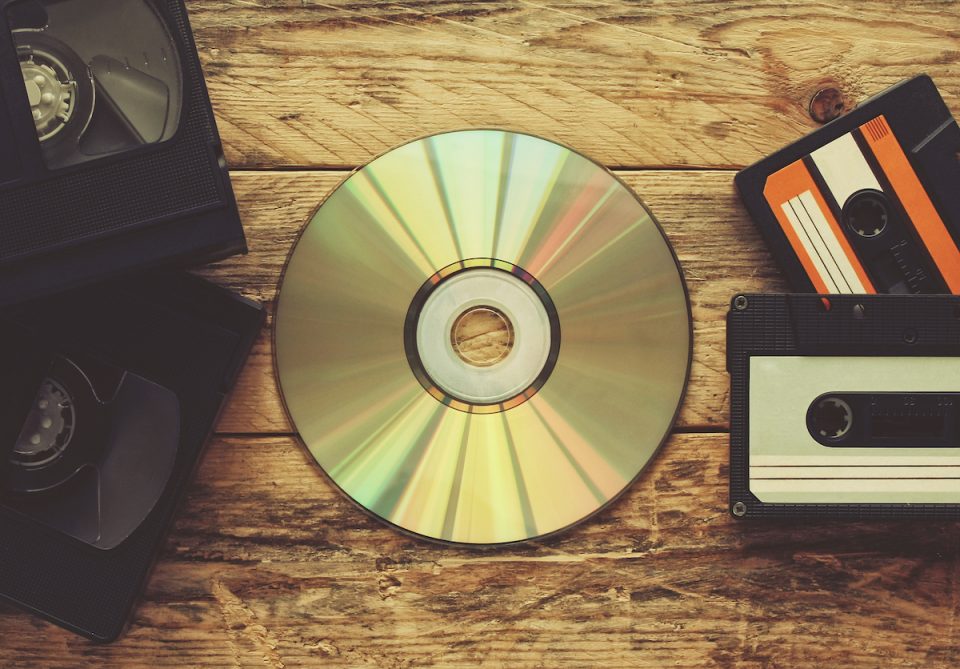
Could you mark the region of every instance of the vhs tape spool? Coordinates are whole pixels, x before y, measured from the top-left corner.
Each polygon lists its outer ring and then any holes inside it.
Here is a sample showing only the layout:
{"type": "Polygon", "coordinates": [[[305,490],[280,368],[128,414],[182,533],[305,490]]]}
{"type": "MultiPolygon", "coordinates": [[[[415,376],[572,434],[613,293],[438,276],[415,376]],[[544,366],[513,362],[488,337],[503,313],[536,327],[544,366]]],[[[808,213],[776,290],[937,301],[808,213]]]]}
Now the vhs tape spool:
{"type": "Polygon", "coordinates": [[[187,274],[163,273],[84,289],[7,309],[0,317],[0,367],[5,399],[13,398],[0,413],[0,436],[5,437],[0,461],[0,596],[96,641],[109,641],[120,634],[177,502],[196,463],[221,406],[264,322],[263,308],[187,274]]]}
{"type": "Polygon", "coordinates": [[[54,293],[129,270],[162,264],[207,262],[247,249],[223,156],[223,152],[182,0],[0,0],[0,185],[0,306],[54,293]]]}
{"type": "Polygon", "coordinates": [[[960,293],[960,190],[960,129],[929,76],[919,76],[892,88],[808,136],[736,174],[736,183],[748,210],[765,237],[794,290],[804,292],[861,294],[866,293],[960,293]]]}
{"type": "Polygon", "coordinates": [[[960,516],[960,297],[940,296],[764,294],[735,296],[727,321],[727,366],[731,377],[730,510],[738,517],[810,515],[819,516],[960,516]]]}

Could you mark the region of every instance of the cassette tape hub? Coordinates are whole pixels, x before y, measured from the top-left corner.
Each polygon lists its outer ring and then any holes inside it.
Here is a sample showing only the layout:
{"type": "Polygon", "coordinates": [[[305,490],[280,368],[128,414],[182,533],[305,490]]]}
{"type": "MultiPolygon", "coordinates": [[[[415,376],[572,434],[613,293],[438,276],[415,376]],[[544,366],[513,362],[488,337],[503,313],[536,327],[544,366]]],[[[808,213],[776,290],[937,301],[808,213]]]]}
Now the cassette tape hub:
{"type": "Polygon", "coordinates": [[[0,307],[54,293],[117,274],[160,264],[208,262],[247,249],[183,0],[0,0],[0,175],[0,307]]]}
{"type": "Polygon", "coordinates": [[[960,340],[960,298],[949,296],[771,294],[737,296],[728,315],[728,367],[731,377],[731,509],[735,516],[917,516],[960,517],[960,340]]]}

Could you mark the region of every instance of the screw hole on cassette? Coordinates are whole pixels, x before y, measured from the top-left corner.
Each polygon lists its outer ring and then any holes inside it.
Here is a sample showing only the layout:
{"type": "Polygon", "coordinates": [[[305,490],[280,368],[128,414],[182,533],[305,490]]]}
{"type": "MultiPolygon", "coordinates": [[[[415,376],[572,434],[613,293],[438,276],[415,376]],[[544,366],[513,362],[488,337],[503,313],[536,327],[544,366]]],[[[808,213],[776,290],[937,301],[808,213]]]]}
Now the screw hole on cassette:
{"type": "Polygon", "coordinates": [[[858,303],[853,306],[852,314],[855,320],[863,320],[865,316],[865,308],[863,304],[858,303]]]}
{"type": "Polygon", "coordinates": [[[903,338],[904,342],[908,344],[912,344],[916,343],[918,336],[916,330],[912,328],[906,328],[903,333],[903,338]]]}
{"type": "Polygon", "coordinates": [[[741,311],[746,309],[748,305],[748,300],[746,296],[742,295],[739,295],[734,298],[733,303],[735,309],[741,311]]]}
{"type": "Polygon", "coordinates": [[[734,516],[738,517],[742,517],[746,515],[747,509],[746,504],[741,501],[736,501],[732,506],[732,512],[734,516]]]}

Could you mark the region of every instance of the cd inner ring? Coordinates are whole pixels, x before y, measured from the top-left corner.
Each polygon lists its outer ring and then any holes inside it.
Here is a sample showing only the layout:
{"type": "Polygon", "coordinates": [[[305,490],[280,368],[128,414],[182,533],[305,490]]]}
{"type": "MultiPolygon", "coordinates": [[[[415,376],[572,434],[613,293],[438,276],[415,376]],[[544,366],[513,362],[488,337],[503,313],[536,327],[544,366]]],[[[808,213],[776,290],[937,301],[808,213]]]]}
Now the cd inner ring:
{"type": "Polygon", "coordinates": [[[529,399],[543,386],[553,369],[559,353],[560,331],[557,312],[545,289],[527,272],[511,264],[495,260],[473,260],[448,267],[429,279],[418,292],[411,305],[405,326],[405,344],[412,371],[423,387],[438,400],[453,408],[472,413],[493,413],[509,409],[529,399]]]}

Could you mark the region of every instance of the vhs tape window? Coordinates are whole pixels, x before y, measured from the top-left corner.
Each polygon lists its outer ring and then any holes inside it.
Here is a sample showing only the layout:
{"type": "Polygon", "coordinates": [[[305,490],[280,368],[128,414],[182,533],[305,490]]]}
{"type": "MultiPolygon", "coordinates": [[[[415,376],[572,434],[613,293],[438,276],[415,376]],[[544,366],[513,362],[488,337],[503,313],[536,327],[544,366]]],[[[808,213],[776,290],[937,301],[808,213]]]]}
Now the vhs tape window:
{"type": "Polygon", "coordinates": [[[10,6],[7,13],[17,51],[27,96],[46,165],[54,170],[171,139],[177,128],[182,102],[182,76],[175,43],[154,6],[147,0],[24,0],[10,6]]]}

